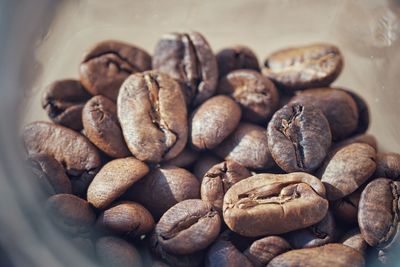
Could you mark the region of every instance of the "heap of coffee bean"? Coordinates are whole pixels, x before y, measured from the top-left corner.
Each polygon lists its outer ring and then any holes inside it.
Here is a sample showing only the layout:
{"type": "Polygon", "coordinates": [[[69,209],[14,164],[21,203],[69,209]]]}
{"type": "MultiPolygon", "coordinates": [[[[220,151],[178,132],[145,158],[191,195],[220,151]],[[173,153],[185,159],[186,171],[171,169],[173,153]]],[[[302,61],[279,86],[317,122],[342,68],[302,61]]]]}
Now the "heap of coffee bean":
{"type": "Polygon", "coordinates": [[[280,50],[268,56],[261,69],[255,53],[248,47],[239,45],[226,48],[215,55],[206,40],[199,32],[166,34],[158,41],[152,57],[141,48],[117,41],[106,41],[96,44],[84,57],[79,67],[79,80],[58,80],[45,89],[42,105],[53,122],[34,122],[24,127],[23,138],[31,169],[45,197],[45,208],[51,220],[70,239],[74,246],[94,257],[99,265],[121,267],[150,265],[155,266],[361,266],[380,263],[394,266],[399,239],[400,154],[377,152],[376,138],[366,133],[369,123],[369,108],[361,96],[347,89],[329,86],[341,73],[344,64],[342,55],[338,48],[329,44],[315,44],[280,50]]]}

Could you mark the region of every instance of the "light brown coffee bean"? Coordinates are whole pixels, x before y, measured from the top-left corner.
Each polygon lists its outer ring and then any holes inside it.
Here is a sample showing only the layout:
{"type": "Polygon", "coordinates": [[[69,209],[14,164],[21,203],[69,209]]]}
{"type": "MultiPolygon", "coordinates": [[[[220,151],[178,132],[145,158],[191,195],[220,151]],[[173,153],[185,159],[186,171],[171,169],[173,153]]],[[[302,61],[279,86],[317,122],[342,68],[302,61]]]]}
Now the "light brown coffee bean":
{"type": "Polygon", "coordinates": [[[80,80],[84,87],[93,95],[103,95],[115,102],[117,98],[120,87],[124,80],[130,75],[137,72],[142,72],[151,69],[151,58],[149,54],[142,49],[122,42],[109,40],[107,41],[103,41],[93,46],[85,56],[79,68],[80,76],[80,80]]]}
{"type": "Polygon", "coordinates": [[[274,258],[267,266],[272,267],[294,266],[301,267],[362,267],[365,265],[365,261],[362,255],[356,250],[347,246],[340,244],[329,244],[319,247],[294,250],[284,253],[274,258]]]}
{"type": "Polygon", "coordinates": [[[95,177],[89,186],[87,196],[88,201],[95,207],[99,209],[103,209],[110,205],[113,201],[119,197],[130,187],[149,172],[149,169],[146,164],[132,157],[126,158],[116,159],[109,162],[105,165],[103,167],[95,177]]]}
{"type": "Polygon", "coordinates": [[[211,149],[215,148],[219,144],[230,134],[233,132],[238,125],[241,117],[241,110],[238,104],[229,97],[221,95],[210,98],[210,99],[205,102],[196,110],[192,114],[190,122],[191,138],[191,145],[195,148],[200,150],[211,149]]]}
{"type": "Polygon", "coordinates": [[[264,173],[255,175],[240,181],[232,186],[227,192],[224,197],[223,214],[224,221],[231,230],[245,236],[260,236],[280,234],[307,227],[317,223],[326,215],[328,208],[328,202],[325,198],[325,188],[319,179],[306,173],[293,173],[281,175],[264,173]]]}
{"type": "Polygon", "coordinates": [[[199,105],[214,94],[217,85],[218,77],[218,71],[217,62],[210,46],[204,36],[197,32],[192,32],[188,33],[172,33],[163,35],[157,44],[154,52],[152,66],[161,72],[165,73],[181,83],[183,91],[186,97],[186,102],[194,106],[199,105]]]}
{"type": "Polygon", "coordinates": [[[130,153],[124,140],[117,116],[116,111],[116,105],[110,100],[103,96],[99,95],[90,99],[85,105],[82,112],[82,120],[85,133],[89,140],[110,157],[117,158],[128,157],[130,153]]]}
{"type": "Polygon", "coordinates": [[[66,172],[70,178],[72,183],[72,189],[75,194],[82,195],[86,193],[87,187],[101,166],[101,161],[99,153],[96,147],[84,136],[74,131],[62,126],[46,122],[34,122],[25,126],[23,134],[24,143],[28,154],[43,153],[53,157],[64,166],[66,172]]]}
{"type": "Polygon", "coordinates": [[[139,204],[134,202],[128,201],[122,201],[114,204],[108,209],[104,211],[100,214],[96,224],[99,229],[106,231],[119,236],[124,237],[131,239],[135,239],[139,238],[143,235],[149,233],[153,229],[155,224],[152,216],[149,211],[139,204]]]}
{"type": "Polygon", "coordinates": [[[336,200],[344,197],[350,194],[359,188],[374,173],[376,166],[375,160],[376,156],[375,150],[370,145],[359,143],[355,143],[346,146],[337,151],[333,156],[328,158],[322,167],[318,172],[321,179],[325,186],[328,200],[336,200]]]}
{"type": "Polygon", "coordinates": [[[246,70],[240,69],[231,72],[221,79],[218,86],[217,93],[231,96],[241,107],[242,111],[243,119],[251,122],[264,124],[271,117],[278,107],[279,99],[279,94],[274,84],[267,78],[262,75],[258,72],[253,70],[246,70]]]}
{"type": "Polygon", "coordinates": [[[313,44],[292,48],[283,49],[275,52],[268,56],[264,63],[263,74],[270,78],[272,80],[279,86],[289,91],[299,90],[309,88],[322,87],[327,86],[333,82],[339,75],[343,67],[343,58],[338,48],[329,44],[313,44]]]}
{"type": "Polygon", "coordinates": [[[156,226],[155,231],[158,241],[163,248],[168,252],[180,255],[190,254],[203,249],[210,245],[217,237],[219,233],[221,225],[221,219],[218,213],[214,210],[210,204],[198,199],[189,199],[178,203],[163,214],[156,226]]]}
{"type": "Polygon", "coordinates": [[[187,142],[188,133],[187,110],[185,103],[184,96],[178,83],[165,74],[155,71],[150,71],[132,75],[126,79],[121,88],[117,103],[117,111],[124,137],[129,149],[136,158],[143,161],[157,163],[163,160],[168,160],[177,156],[184,148],[187,142]]]}
{"type": "Polygon", "coordinates": [[[211,203],[215,210],[221,213],[223,204],[223,198],[228,189],[234,184],[241,180],[251,176],[251,174],[245,167],[234,161],[228,160],[213,166],[210,170],[208,170],[203,179],[201,185],[201,199],[207,202],[211,203]]]}

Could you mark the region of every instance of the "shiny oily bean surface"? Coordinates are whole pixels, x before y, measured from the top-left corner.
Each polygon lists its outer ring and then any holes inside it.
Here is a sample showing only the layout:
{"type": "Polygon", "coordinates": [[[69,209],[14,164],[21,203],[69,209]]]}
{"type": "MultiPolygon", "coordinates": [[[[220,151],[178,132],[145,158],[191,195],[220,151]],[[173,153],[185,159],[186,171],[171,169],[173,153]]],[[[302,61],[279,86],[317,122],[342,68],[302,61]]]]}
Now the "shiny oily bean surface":
{"type": "Polygon", "coordinates": [[[311,172],[318,168],[325,158],[331,143],[331,134],[328,121],[321,111],[317,108],[311,105],[305,106],[297,104],[284,106],[274,114],[268,125],[267,131],[268,139],[268,146],[273,158],[280,168],[288,172],[302,171],[311,172]]]}
{"type": "Polygon", "coordinates": [[[367,249],[368,245],[358,228],[354,228],[346,233],[341,239],[340,242],[344,245],[348,246],[358,251],[363,255],[364,255],[367,249]]]}
{"type": "Polygon", "coordinates": [[[278,107],[279,99],[279,94],[274,84],[267,78],[258,72],[253,70],[244,70],[236,70],[229,73],[221,79],[218,86],[217,93],[231,96],[242,108],[243,118],[245,120],[257,123],[266,123],[267,121],[273,114],[278,107]]]}
{"type": "Polygon", "coordinates": [[[33,154],[28,156],[29,167],[38,182],[40,189],[47,195],[61,194],[63,193],[67,194],[71,194],[72,190],[71,183],[62,165],[53,157],[46,154],[33,154]]]}
{"type": "Polygon", "coordinates": [[[264,63],[263,74],[273,80],[278,86],[290,91],[299,90],[308,88],[328,86],[330,84],[338,77],[341,72],[343,65],[343,58],[338,48],[329,44],[312,44],[309,45],[284,49],[275,52],[268,56],[264,63]]]}
{"type": "Polygon", "coordinates": [[[222,266],[231,267],[252,267],[253,265],[245,255],[241,252],[228,240],[219,239],[213,243],[208,250],[205,259],[205,267],[218,267],[222,266]]]}
{"type": "Polygon", "coordinates": [[[89,100],[91,96],[82,86],[79,81],[71,79],[66,79],[64,80],[58,80],[50,84],[46,89],[42,97],[42,101],[41,103],[43,108],[49,117],[53,122],[75,130],[82,130],[82,109],[87,100],[89,100]]]}
{"type": "Polygon", "coordinates": [[[73,235],[86,234],[90,232],[94,223],[96,219],[96,215],[90,206],[88,202],[74,195],[68,194],[59,194],[51,196],[47,199],[45,207],[48,215],[53,223],[63,231],[73,235]]]}
{"type": "Polygon", "coordinates": [[[138,202],[144,205],[153,215],[156,219],[162,216],[166,211],[177,203],[187,199],[200,199],[200,185],[196,177],[187,170],[173,166],[167,166],[154,169],[148,174],[130,188],[124,197],[138,202]]]}
{"type": "Polygon", "coordinates": [[[334,218],[331,212],[329,210],[326,215],[320,222],[305,229],[294,231],[285,235],[285,239],[291,244],[294,249],[305,248],[317,247],[329,243],[336,241],[338,234],[338,230],[336,226],[334,218]]]}
{"type": "Polygon", "coordinates": [[[377,153],[376,162],[377,167],[374,176],[377,177],[381,177],[388,178],[394,180],[400,180],[400,154],[396,153],[387,152],[385,153],[377,153]]]}
{"type": "Polygon", "coordinates": [[[328,200],[336,200],[344,197],[350,194],[359,188],[374,173],[376,166],[375,160],[376,156],[375,149],[366,144],[359,143],[355,143],[346,146],[337,151],[333,156],[328,157],[321,169],[319,171],[319,175],[326,189],[328,200]]]}
{"type": "Polygon", "coordinates": [[[96,225],[99,229],[127,238],[131,239],[135,239],[140,237],[145,234],[149,233],[154,227],[155,223],[153,218],[149,211],[139,204],[134,202],[126,201],[122,201],[114,204],[108,209],[102,212],[97,220],[96,225]]]}
{"type": "Polygon", "coordinates": [[[399,225],[399,206],[400,182],[389,180],[391,179],[379,178],[378,179],[371,181],[362,192],[359,204],[358,219],[360,230],[365,240],[369,245],[374,247],[377,246],[383,249],[387,248],[399,241],[399,235],[398,231],[399,225]]]}
{"type": "Polygon", "coordinates": [[[360,267],[365,266],[365,261],[362,255],[358,251],[344,245],[335,243],[333,244],[329,244],[319,247],[302,249],[289,251],[274,258],[267,266],[270,267],[288,267],[292,266],[303,267],[360,267]]]}
{"type": "Polygon", "coordinates": [[[238,104],[228,96],[219,95],[211,98],[205,102],[197,109],[193,113],[190,120],[191,141],[191,145],[198,150],[213,149],[232,133],[238,125],[241,117],[241,110],[238,104]]]}
{"type": "Polygon", "coordinates": [[[95,207],[99,209],[103,209],[110,205],[113,201],[119,197],[130,187],[149,172],[149,169],[147,165],[133,157],[116,159],[109,162],[105,165],[102,168],[93,180],[88,189],[87,196],[88,201],[95,207]]]}
{"type": "Polygon", "coordinates": [[[118,41],[109,40],[107,41],[102,41],[91,48],[84,57],[79,69],[81,82],[88,91],[93,95],[102,95],[110,99],[115,102],[117,98],[121,84],[130,75],[137,72],[142,72],[151,69],[151,57],[147,52],[140,48],[118,41]]]}
{"type": "Polygon", "coordinates": [[[178,203],[163,214],[156,226],[155,233],[160,244],[167,252],[184,255],[193,253],[200,250],[204,249],[216,239],[219,233],[221,225],[221,220],[219,214],[212,207],[209,203],[196,199],[189,199],[178,203]]]}
{"type": "Polygon", "coordinates": [[[250,247],[243,252],[252,263],[254,267],[259,267],[266,266],[272,259],[281,254],[287,251],[291,250],[291,246],[286,240],[281,237],[277,236],[269,236],[259,239],[252,243],[250,247]]]}
{"type": "Polygon", "coordinates": [[[242,69],[247,69],[254,70],[259,72],[260,68],[259,63],[257,57],[253,51],[249,47],[241,45],[236,45],[229,47],[225,48],[218,52],[216,55],[218,66],[219,77],[221,78],[230,72],[235,70],[242,69]]]}
{"type": "Polygon", "coordinates": [[[216,59],[206,39],[199,32],[191,32],[187,33],[172,33],[163,35],[156,45],[152,63],[153,68],[165,73],[182,84],[183,90],[186,98],[186,102],[195,106],[200,104],[213,95],[217,86],[218,78],[218,68],[216,59]]]}
{"type": "Polygon", "coordinates": [[[341,140],[349,136],[357,130],[359,119],[359,114],[356,102],[352,99],[351,95],[342,90],[334,88],[318,88],[314,89],[310,89],[299,92],[298,94],[291,99],[290,103],[297,103],[301,105],[313,105],[321,110],[329,122],[333,140],[341,140]]]}
{"type": "Polygon", "coordinates": [[[274,166],[274,160],[273,160],[269,149],[266,129],[260,126],[251,123],[241,122],[233,133],[214,150],[217,155],[228,160],[233,160],[250,169],[257,170],[266,170],[274,166]]]}
{"type": "Polygon", "coordinates": [[[143,161],[157,163],[163,160],[168,160],[177,156],[184,148],[186,144],[188,135],[187,110],[183,94],[178,83],[168,76],[156,71],[150,71],[132,75],[126,79],[121,88],[117,103],[117,111],[124,137],[129,149],[136,158],[143,161]]]}
{"type": "Polygon", "coordinates": [[[116,237],[108,236],[106,237],[102,237],[98,239],[95,246],[96,250],[97,257],[102,265],[102,266],[107,267],[139,267],[143,266],[142,260],[140,255],[136,248],[132,245],[124,240],[116,237]]]}
{"type": "Polygon", "coordinates": [[[203,179],[201,185],[201,199],[210,203],[217,211],[222,212],[223,198],[226,192],[232,185],[245,178],[246,178],[252,175],[245,167],[234,161],[228,160],[213,166],[210,170],[208,170],[203,179]]]}
{"type": "Polygon", "coordinates": [[[306,173],[293,173],[281,175],[264,173],[266,174],[258,174],[245,179],[233,185],[225,194],[223,208],[223,218],[228,227],[235,232],[245,236],[256,236],[280,234],[308,227],[322,220],[326,214],[328,209],[328,202],[325,198],[325,188],[318,178],[306,173]]]}
{"type": "Polygon", "coordinates": [[[79,194],[84,194],[89,184],[101,166],[101,161],[99,153],[96,147],[84,136],[74,131],[62,126],[51,123],[38,121],[29,124],[24,128],[23,135],[24,143],[28,154],[39,153],[43,153],[52,156],[63,165],[67,174],[71,179],[73,192],[79,194]]]}
{"type": "Polygon", "coordinates": [[[114,158],[120,158],[129,156],[130,152],[127,147],[123,137],[121,128],[117,116],[116,105],[110,100],[103,96],[99,95],[92,98],[86,103],[82,113],[82,118],[85,134],[88,139],[107,155],[114,158]]]}

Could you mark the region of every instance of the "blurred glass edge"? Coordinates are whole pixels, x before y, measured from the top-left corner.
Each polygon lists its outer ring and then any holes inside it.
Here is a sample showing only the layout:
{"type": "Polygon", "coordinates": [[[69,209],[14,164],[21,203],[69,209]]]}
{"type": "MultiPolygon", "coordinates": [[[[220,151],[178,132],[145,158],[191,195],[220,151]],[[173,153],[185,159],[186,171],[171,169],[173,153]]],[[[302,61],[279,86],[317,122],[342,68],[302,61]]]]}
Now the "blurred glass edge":
{"type": "Polygon", "coordinates": [[[16,135],[19,120],[18,107],[21,102],[21,96],[32,78],[30,69],[34,67],[34,53],[36,41],[47,32],[47,28],[56,12],[58,5],[61,1],[39,0],[0,0],[0,7],[0,142],[1,146],[0,153],[0,244],[6,252],[15,266],[46,267],[71,266],[95,266],[75,249],[53,227],[47,220],[42,207],[37,200],[36,188],[29,178],[23,167],[20,138],[16,135]]]}

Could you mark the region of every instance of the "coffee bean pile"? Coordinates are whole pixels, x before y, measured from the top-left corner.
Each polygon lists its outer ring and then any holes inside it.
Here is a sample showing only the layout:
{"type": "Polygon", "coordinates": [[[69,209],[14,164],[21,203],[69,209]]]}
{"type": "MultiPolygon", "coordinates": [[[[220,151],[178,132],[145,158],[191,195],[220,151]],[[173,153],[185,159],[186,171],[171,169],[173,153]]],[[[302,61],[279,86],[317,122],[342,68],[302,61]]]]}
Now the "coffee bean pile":
{"type": "Polygon", "coordinates": [[[79,67],[79,80],[57,80],[46,88],[42,104],[52,122],[34,122],[24,127],[23,138],[28,157],[28,166],[45,196],[45,207],[49,217],[76,247],[94,257],[100,265],[121,267],[150,265],[156,266],[362,266],[381,262],[393,266],[399,241],[400,154],[377,152],[377,140],[367,132],[370,118],[368,106],[361,96],[347,89],[330,86],[340,74],[344,65],[343,56],[338,48],[329,44],[314,44],[280,50],[269,55],[261,68],[255,53],[247,46],[231,46],[214,55],[207,41],[199,32],[165,34],[158,42],[152,56],[139,47],[116,41],[105,41],[97,44],[86,53],[79,67]]]}

